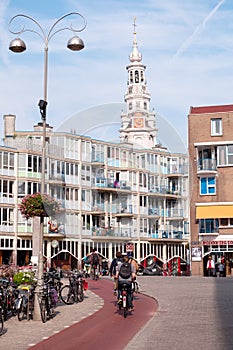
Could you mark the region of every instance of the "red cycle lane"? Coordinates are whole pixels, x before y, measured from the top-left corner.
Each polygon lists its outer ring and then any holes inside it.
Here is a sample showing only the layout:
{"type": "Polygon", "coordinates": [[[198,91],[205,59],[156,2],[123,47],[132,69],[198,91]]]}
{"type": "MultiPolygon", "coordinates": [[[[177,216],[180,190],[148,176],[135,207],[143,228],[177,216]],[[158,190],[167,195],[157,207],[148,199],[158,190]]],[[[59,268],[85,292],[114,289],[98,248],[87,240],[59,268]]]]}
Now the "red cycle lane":
{"type": "MultiPolygon", "coordinates": [[[[79,350],[104,349],[111,348],[111,350],[120,350],[124,348],[133,337],[136,334],[141,330],[150,319],[154,316],[158,306],[156,301],[154,299],[142,294],[136,294],[134,301],[134,306],[135,310],[127,315],[124,319],[122,311],[117,310],[115,298],[113,295],[113,282],[106,279],[101,279],[97,281],[89,281],[89,289],[104,299],[104,305],[99,311],[77,323],[30,348],[30,350],[79,350]]],[[[51,321],[56,323],[56,317],[51,321]]]]}

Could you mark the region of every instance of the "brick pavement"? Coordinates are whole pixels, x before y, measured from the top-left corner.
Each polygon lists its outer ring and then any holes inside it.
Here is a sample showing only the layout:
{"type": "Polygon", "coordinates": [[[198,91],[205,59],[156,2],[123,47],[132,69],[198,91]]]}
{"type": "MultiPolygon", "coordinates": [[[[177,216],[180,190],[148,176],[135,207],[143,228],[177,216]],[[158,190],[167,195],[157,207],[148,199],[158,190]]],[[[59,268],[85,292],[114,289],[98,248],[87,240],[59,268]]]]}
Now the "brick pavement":
{"type": "Polygon", "coordinates": [[[94,313],[104,306],[104,300],[89,290],[85,292],[85,298],[83,302],[72,305],[65,305],[59,302],[55,310],[56,314],[54,318],[44,323],[40,321],[32,321],[22,320],[20,323],[16,317],[9,318],[5,323],[6,333],[0,337],[0,350],[25,350],[46,338],[51,336],[80,321],[84,318],[94,313]]]}
{"type": "Polygon", "coordinates": [[[123,350],[166,350],[170,349],[177,350],[233,350],[233,278],[227,278],[189,277],[174,277],[144,276],[138,278],[141,285],[141,291],[156,298],[159,304],[159,308],[157,313],[154,317],[133,339],[123,350]]]}
{"type": "MultiPolygon", "coordinates": [[[[142,292],[156,298],[159,304],[158,312],[130,342],[124,350],[166,350],[170,349],[177,350],[233,350],[233,278],[178,277],[143,276],[137,278],[140,284],[141,293],[142,292]]],[[[0,349],[16,350],[24,350],[28,349],[30,344],[34,344],[40,341],[44,338],[52,335],[92,314],[103,306],[104,301],[91,291],[87,291],[85,301],[68,307],[61,304],[56,308],[57,314],[54,319],[44,324],[39,321],[25,321],[19,322],[16,317],[9,319],[5,324],[7,331],[4,335],[0,337],[0,349]]]]}

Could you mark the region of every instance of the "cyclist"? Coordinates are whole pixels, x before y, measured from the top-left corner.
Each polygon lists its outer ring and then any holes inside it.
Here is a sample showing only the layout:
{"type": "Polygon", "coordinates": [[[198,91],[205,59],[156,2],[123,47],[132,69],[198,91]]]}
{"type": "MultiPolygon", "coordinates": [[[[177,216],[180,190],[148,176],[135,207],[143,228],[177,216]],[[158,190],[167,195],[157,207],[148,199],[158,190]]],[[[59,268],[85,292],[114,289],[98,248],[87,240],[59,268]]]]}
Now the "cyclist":
{"type": "Polygon", "coordinates": [[[136,273],[135,268],[133,264],[129,262],[129,258],[127,254],[123,253],[122,256],[124,261],[120,263],[117,268],[116,274],[116,278],[118,278],[118,303],[121,303],[121,299],[120,297],[123,284],[127,284],[127,299],[128,311],[133,311],[134,309],[132,302],[132,282],[136,277],[136,273]]]}
{"type": "Polygon", "coordinates": [[[116,273],[118,265],[123,261],[122,259],[122,255],[120,251],[119,250],[116,254],[116,257],[112,260],[109,271],[110,275],[110,276],[114,278],[114,295],[118,295],[117,294],[118,285],[117,287],[118,282],[118,279],[116,277],[116,273]]]}
{"type": "Polygon", "coordinates": [[[90,254],[88,254],[83,258],[84,266],[83,270],[84,272],[86,277],[90,277],[90,269],[91,267],[90,254]]]}
{"type": "Polygon", "coordinates": [[[99,257],[98,253],[97,253],[95,248],[93,248],[91,249],[90,260],[92,269],[94,272],[94,274],[97,273],[97,270],[99,266],[99,257]]]}

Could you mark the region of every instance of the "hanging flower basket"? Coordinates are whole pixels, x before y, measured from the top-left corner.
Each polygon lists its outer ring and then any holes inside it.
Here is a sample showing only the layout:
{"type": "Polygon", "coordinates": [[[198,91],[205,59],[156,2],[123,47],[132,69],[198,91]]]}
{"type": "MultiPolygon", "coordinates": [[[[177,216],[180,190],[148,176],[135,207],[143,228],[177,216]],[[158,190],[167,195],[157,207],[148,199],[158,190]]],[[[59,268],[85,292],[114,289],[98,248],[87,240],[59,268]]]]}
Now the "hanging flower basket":
{"type": "Polygon", "coordinates": [[[42,195],[40,193],[36,193],[34,194],[25,196],[22,200],[18,207],[23,217],[27,219],[37,216],[42,217],[55,217],[56,213],[59,211],[60,207],[59,203],[52,198],[46,194],[42,195]]]}

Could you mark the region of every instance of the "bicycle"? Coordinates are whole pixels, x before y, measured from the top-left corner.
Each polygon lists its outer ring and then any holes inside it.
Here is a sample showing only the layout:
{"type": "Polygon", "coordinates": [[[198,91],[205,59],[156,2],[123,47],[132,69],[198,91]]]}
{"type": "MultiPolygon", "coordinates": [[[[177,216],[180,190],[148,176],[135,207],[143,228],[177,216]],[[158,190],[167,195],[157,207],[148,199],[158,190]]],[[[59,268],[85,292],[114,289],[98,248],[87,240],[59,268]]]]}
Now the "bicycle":
{"type": "Polygon", "coordinates": [[[125,319],[127,315],[128,304],[128,300],[127,295],[128,291],[128,287],[126,283],[123,283],[121,289],[120,293],[120,297],[118,303],[118,305],[120,311],[123,306],[123,313],[125,319]]]}
{"type": "Polygon", "coordinates": [[[120,288],[118,291],[118,307],[120,311],[123,307],[123,312],[124,318],[126,318],[129,310],[129,312],[133,311],[134,310],[130,307],[129,306],[129,293],[131,293],[131,285],[130,285],[126,283],[122,283],[120,286],[118,285],[120,288]]]}
{"type": "Polygon", "coordinates": [[[19,292],[18,298],[16,300],[16,308],[19,322],[20,321],[22,321],[25,317],[28,321],[33,318],[34,304],[34,299],[35,293],[34,295],[35,289],[35,285],[27,285],[23,286],[19,286],[18,288],[19,292]]]}
{"type": "Polygon", "coordinates": [[[97,265],[92,265],[91,273],[92,279],[97,281],[99,278],[99,274],[97,270],[97,265]]]}
{"type": "Polygon", "coordinates": [[[44,273],[43,280],[44,278],[45,283],[49,283],[56,291],[57,292],[58,300],[59,302],[61,299],[61,291],[63,284],[63,282],[61,282],[61,279],[57,272],[47,272],[49,273],[44,273]]]}
{"type": "Polygon", "coordinates": [[[58,297],[57,292],[53,285],[51,283],[49,279],[48,281],[44,282],[40,291],[39,292],[39,299],[41,318],[42,322],[44,323],[49,319],[54,317],[55,311],[55,307],[58,300],[58,297]]]}
{"type": "Polygon", "coordinates": [[[2,303],[0,300],[0,337],[4,332],[4,317],[2,303]]]}
{"type": "Polygon", "coordinates": [[[84,283],[83,274],[79,273],[75,273],[70,276],[69,277],[69,285],[66,285],[61,288],[61,300],[66,304],[70,305],[75,303],[76,302],[82,302],[84,299],[84,283]]]}

